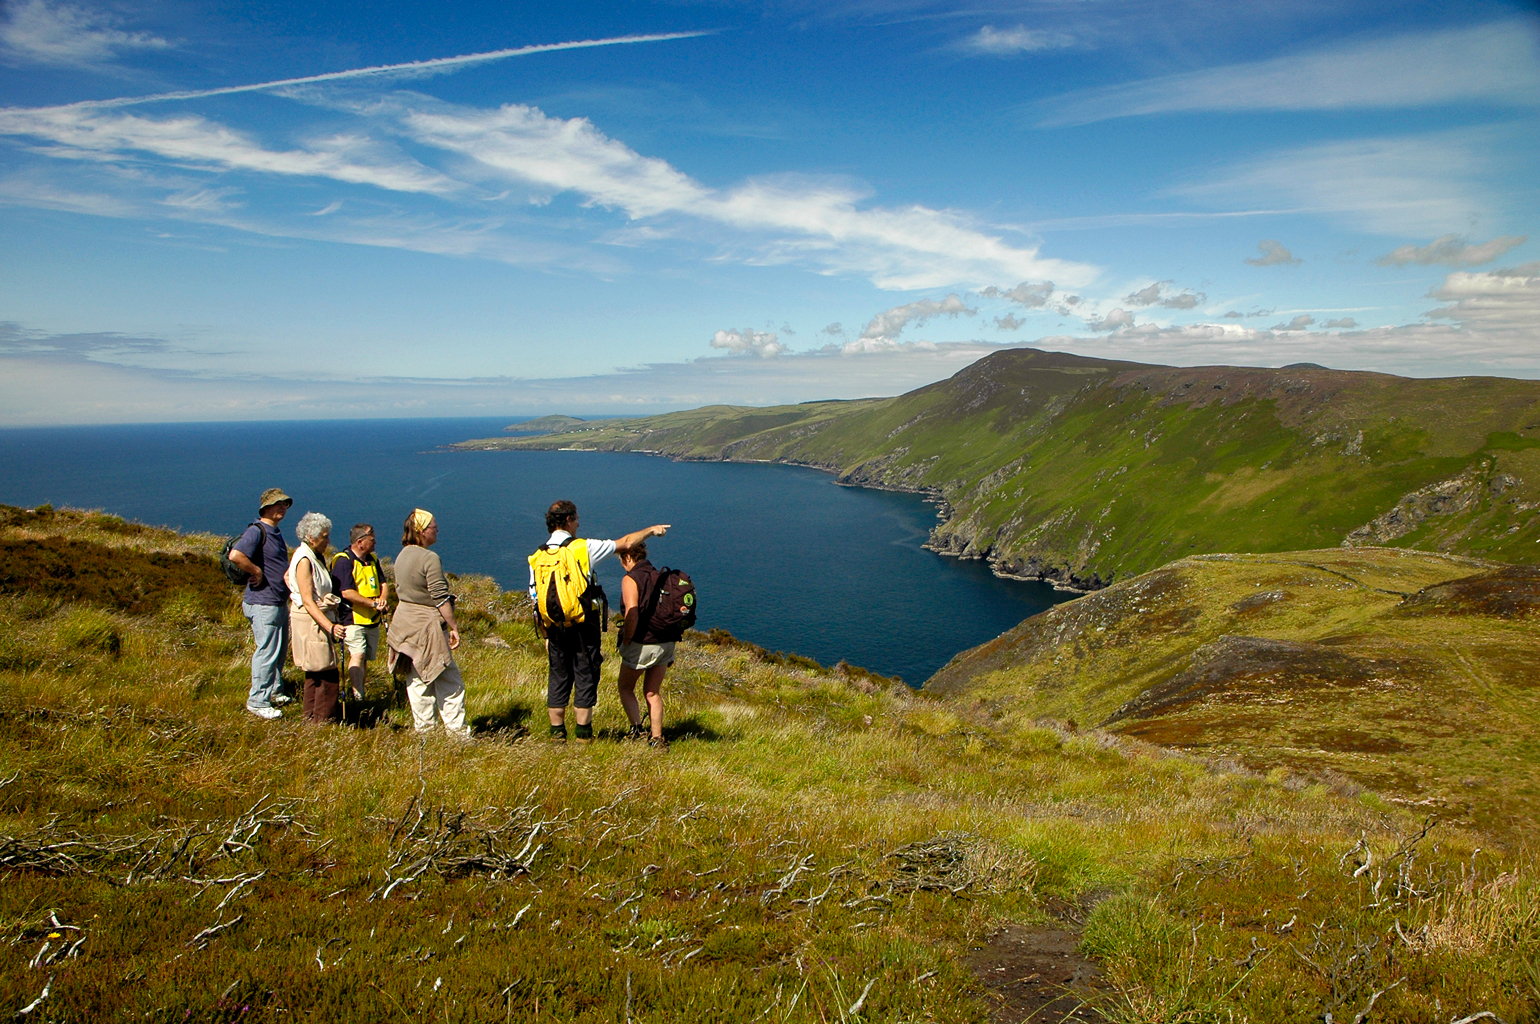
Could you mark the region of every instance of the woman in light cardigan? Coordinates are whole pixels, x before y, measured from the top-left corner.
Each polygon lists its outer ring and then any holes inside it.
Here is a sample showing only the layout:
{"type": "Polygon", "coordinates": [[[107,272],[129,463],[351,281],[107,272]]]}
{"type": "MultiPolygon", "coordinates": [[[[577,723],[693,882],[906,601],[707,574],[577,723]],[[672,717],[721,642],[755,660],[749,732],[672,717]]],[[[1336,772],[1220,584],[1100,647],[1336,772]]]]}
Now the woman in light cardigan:
{"type": "Polygon", "coordinates": [[[345,628],[334,621],[339,599],[333,592],[332,578],[324,562],[332,524],[328,518],[316,512],[306,512],[295,529],[302,543],[293,553],[285,578],[290,591],[290,624],[291,650],[295,664],[304,671],[303,714],[306,721],[321,722],[340,720],[339,675],[335,643],[345,635],[345,628]]]}
{"type": "Polygon", "coordinates": [[[395,583],[399,603],[387,633],[391,670],[406,679],[408,701],[417,733],[432,730],[436,711],[448,734],[468,739],[464,712],[465,694],[463,680],[451,652],[459,646],[460,638],[452,600],[439,556],[429,550],[438,538],[438,524],[427,510],[415,509],[403,525],[402,550],[395,560],[395,583]]]}

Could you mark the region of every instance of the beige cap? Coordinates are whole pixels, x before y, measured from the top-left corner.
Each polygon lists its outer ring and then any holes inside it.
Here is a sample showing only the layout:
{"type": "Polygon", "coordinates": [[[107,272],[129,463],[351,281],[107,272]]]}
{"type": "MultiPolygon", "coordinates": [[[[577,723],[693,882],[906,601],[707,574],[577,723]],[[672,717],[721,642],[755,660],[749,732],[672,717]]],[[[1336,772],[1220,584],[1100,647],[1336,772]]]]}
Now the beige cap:
{"type": "Polygon", "coordinates": [[[275,504],[284,503],[292,504],[294,500],[279,488],[270,488],[262,492],[259,502],[259,511],[275,504]]]}

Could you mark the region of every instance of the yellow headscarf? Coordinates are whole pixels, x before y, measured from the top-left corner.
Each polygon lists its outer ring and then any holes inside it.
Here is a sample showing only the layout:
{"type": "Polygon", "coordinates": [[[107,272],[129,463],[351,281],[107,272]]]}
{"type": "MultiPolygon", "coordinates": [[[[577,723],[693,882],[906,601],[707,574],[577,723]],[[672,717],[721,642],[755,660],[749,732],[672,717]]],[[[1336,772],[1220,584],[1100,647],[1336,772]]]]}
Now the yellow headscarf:
{"type": "Polygon", "coordinates": [[[412,515],[413,526],[419,532],[426,530],[434,521],[434,516],[426,510],[419,508],[415,508],[412,515]]]}

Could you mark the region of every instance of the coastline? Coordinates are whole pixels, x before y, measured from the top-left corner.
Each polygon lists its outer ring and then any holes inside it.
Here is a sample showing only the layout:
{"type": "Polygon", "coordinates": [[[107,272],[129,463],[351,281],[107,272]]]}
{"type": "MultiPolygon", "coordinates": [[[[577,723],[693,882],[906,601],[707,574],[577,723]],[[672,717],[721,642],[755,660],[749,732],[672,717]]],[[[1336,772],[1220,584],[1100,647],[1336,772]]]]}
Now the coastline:
{"type": "Polygon", "coordinates": [[[981,559],[987,562],[994,577],[1011,581],[1046,583],[1056,592],[1083,595],[1107,587],[1113,581],[1094,574],[1087,579],[1066,568],[1048,565],[1031,556],[1026,559],[1001,557],[992,544],[977,549],[972,538],[943,530],[952,523],[954,508],[940,487],[912,486],[860,475],[862,466],[843,474],[837,465],[784,458],[754,458],[734,457],[731,443],[723,448],[723,456],[718,458],[694,457],[655,449],[574,446],[548,447],[528,443],[536,438],[521,438],[517,447],[504,443],[504,438],[484,438],[453,443],[445,448],[456,451],[497,451],[550,450],[566,452],[605,452],[648,455],[676,462],[728,462],[744,464],[779,464],[815,470],[833,475],[836,486],[919,495],[936,509],[937,524],[921,548],[942,557],[963,560],[981,559]]]}

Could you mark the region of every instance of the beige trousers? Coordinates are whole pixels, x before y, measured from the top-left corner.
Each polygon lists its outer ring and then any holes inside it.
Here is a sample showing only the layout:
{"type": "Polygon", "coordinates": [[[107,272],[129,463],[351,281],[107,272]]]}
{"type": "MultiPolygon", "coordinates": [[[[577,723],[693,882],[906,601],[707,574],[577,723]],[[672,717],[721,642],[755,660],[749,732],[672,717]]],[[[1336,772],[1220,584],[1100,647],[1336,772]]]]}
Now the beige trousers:
{"type": "Polygon", "coordinates": [[[435,715],[442,719],[447,734],[462,738],[469,738],[470,732],[465,722],[465,689],[462,677],[457,665],[452,663],[432,681],[423,680],[419,675],[414,664],[406,679],[407,699],[412,712],[415,731],[421,733],[430,731],[435,723],[435,715]]]}

